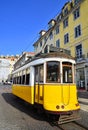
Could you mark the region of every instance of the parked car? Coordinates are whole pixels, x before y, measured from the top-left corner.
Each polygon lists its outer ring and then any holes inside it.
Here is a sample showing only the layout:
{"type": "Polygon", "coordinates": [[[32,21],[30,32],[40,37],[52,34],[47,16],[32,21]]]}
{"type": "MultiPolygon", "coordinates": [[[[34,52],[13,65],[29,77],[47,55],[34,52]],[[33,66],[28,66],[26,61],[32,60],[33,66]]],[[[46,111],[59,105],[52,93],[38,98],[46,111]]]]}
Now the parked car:
{"type": "Polygon", "coordinates": [[[11,85],[13,83],[11,81],[7,81],[2,83],[5,85],[11,85]]]}

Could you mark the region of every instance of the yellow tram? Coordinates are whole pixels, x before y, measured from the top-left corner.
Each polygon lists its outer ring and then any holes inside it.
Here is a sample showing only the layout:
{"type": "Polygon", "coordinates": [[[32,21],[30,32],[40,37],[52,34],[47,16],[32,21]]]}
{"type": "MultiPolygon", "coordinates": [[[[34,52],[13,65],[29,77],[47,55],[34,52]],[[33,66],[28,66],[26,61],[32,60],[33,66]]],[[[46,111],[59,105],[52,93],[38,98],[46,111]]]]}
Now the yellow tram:
{"type": "MultiPolygon", "coordinates": [[[[13,78],[12,93],[17,96],[24,100],[33,105],[37,105],[42,106],[45,111],[50,113],[54,115],[55,116],[53,117],[58,116],[59,119],[61,115],[69,115],[71,116],[71,120],[76,120],[77,118],[78,117],[73,118],[72,114],[79,111],[80,107],[77,98],[77,91],[75,81],[75,61],[71,56],[66,54],[63,52],[54,52],[50,53],[42,54],[39,56],[34,58],[30,61],[21,67],[13,71],[13,78]]],[[[63,119],[62,123],[65,122],[63,119]]]]}

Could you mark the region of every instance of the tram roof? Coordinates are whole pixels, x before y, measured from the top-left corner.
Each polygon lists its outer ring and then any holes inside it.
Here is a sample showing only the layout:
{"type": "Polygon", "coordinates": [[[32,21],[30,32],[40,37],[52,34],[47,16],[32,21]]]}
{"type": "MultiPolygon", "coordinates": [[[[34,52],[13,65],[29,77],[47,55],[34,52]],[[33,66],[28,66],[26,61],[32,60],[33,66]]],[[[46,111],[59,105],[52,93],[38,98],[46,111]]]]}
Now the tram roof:
{"type": "Polygon", "coordinates": [[[72,56],[67,54],[63,52],[51,52],[49,53],[45,53],[40,55],[40,58],[45,58],[56,57],[61,58],[74,59],[72,56]]]}
{"type": "Polygon", "coordinates": [[[42,53],[36,56],[34,56],[30,61],[30,59],[25,62],[27,63],[33,61],[37,59],[44,58],[56,58],[54,57],[59,58],[63,58],[75,60],[75,58],[68,54],[64,52],[51,52],[49,53],[42,53]]]}
{"type": "Polygon", "coordinates": [[[75,60],[71,55],[67,54],[64,52],[51,52],[49,53],[41,53],[40,55],[36,56],[35,56],[31,59],[27,60],[25,64],[24,64],[18,68],[16,69],[18,69],[28,64],[29,63],[31,63],[33,61],[44,58],[63,58],[71,60],[75,60]]]}

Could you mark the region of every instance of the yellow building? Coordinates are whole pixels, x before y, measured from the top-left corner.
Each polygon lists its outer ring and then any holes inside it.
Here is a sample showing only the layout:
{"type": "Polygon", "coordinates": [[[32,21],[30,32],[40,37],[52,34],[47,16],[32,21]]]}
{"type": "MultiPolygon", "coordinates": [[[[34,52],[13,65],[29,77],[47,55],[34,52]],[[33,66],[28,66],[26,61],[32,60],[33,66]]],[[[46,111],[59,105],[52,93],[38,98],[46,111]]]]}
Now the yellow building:
{"type": "Polygon", "coordinates": [[[56,18],[49,21],[48,26],[49,27],[47,31],[43,30],[40,32],[40,36],[38,40],[34,43],[35,53],[37,55],[40,53],[44,52],[48,52],[50,50],[50,46],[53,46],[58,48],[62,48],[66,49],[70,51],[72,56],[75,57],[76,61],[76,79],[78,88],[83,89],[84,89],[88,90],[88,17],[87,19],[88,13],[88,0],[73,0],[71,1],[66,3],[62,8],[61,12],[55,17],[56,18]]]}

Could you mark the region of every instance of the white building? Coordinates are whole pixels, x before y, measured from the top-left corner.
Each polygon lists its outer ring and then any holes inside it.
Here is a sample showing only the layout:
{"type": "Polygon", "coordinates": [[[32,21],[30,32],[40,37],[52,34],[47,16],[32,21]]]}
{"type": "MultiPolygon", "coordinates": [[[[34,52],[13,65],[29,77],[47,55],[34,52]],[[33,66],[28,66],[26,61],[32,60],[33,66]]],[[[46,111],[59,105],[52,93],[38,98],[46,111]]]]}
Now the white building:
{"type": "Polygon", "coordinates": [[[0,82],[5,81],[7,80],[9,75],[11,75],[11,71],[12,73],[14,63],[17,61],[18,57],[19,56],[0,56],[0,82]]]}

